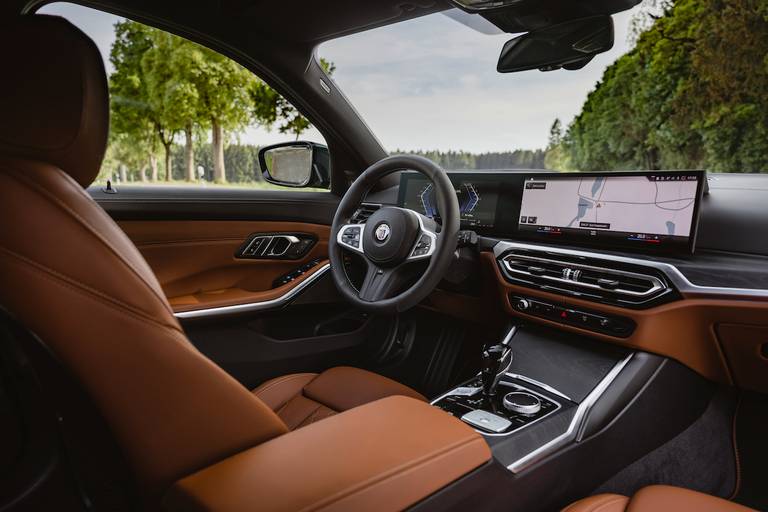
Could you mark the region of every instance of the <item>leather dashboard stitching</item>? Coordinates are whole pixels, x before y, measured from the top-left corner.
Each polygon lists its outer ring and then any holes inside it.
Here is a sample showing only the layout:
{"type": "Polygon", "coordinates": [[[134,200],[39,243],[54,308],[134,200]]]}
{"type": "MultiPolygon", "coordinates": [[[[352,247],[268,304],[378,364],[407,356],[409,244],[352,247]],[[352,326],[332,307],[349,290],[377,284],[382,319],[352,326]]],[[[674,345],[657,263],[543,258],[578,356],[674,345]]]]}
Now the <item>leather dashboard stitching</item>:
{"type": "MultiPolygon", "coordinates": [[[[166,298],[157,291],[128,260],[123,257],[104,236],[89,223],[79,214],[55,196],[54,196],[24,175],[15,170],[6,167],[7,172],[18,181],[39,194],[43,196],[73,217],[105,246],[116,258],[121,263],[126,267],[159,299],[161,303],[170,314],[173,314],[173,310],[167,302],[166,298]]],[[[93,202],[93,199],[87,195],[77,182],[67,174],[62,171],[62,175],[74,182],[76,190],[83,194],[89,201],[93,202]]],[[[94,202],[93,206],[100,210],[100,207],[94,202]]],[[[115,224],[115,228],[120,231],[120,227],[115,224]]],[[[102,210],[108,221],[111,220],[102,210]]]]}

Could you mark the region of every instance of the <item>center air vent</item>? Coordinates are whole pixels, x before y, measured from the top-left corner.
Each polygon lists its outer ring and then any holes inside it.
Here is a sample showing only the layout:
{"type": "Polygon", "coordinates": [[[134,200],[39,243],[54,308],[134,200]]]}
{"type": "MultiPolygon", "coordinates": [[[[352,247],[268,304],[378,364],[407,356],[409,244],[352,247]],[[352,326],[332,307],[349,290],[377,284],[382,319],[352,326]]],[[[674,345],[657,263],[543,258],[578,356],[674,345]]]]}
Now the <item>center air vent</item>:
{"type": "Polygon", "coordinates": [[[635,308],[648,307],[657,303],[663,298],[670,297],[675,293],[663,275],[657,270],[640,266],[620,264],[611,261],[594,258],[565,256],[541,251],[517,249],[505,253],[499,260],[502,271],[508,281],[528,287],[582,298],[599,302],[635,308]]]}
{"type": "Polygon", "coordinates": [[[369,217],[374,213],[381,208],[381,204],[367,203],[362,203],[355,213],[352,217],[351,222],[354,223],[362,223],[366,222],[369,217]]]}

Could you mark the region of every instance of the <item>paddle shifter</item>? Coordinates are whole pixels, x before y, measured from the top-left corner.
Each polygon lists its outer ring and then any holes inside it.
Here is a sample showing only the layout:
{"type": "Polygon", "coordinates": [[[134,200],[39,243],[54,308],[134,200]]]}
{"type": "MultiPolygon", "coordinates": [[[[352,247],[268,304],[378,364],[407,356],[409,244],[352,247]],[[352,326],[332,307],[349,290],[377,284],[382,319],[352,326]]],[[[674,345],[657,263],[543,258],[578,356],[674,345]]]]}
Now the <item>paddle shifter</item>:
{"type": "Polygon", "coordinates": [[[483,360],[482,362],[481,377],[483,389],[483,393],[487,398],[495,395],[500,380],[509,369],[512,363],[513,357],[513,353],[510,345],[518,329],[518,325],[512,325],[501,343],[485,347],[482,356],[483,360]]]}

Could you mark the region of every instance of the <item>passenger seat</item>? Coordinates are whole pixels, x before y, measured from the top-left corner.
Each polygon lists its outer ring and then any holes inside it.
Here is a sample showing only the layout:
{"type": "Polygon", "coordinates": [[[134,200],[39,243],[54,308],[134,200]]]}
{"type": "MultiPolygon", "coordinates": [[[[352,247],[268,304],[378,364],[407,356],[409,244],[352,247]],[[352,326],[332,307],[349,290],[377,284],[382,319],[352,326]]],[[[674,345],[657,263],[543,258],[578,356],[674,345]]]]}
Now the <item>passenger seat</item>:
{"type": "Polygon", "coordinates": [[[755,512],[753,509],[713,496],[681,488],[662,485],[654,485],[643,488],[630,498],[616,494],[599,494],[578,501],[565,508],[562,512],[755,512]]]}

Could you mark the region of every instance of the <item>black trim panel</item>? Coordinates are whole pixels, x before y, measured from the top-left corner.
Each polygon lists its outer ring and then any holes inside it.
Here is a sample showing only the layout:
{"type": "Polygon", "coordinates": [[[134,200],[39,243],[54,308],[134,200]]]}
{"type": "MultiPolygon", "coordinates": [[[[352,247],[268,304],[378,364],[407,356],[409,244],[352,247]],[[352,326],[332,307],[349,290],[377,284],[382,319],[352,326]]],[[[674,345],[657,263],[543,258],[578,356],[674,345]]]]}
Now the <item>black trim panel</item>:
{"type": "Polygon", "coordinates": [[[330,225],[339,200],[338,196],[330,192],[323,192],[239,189],[214,189],[186,187],[119,186],[117,194],[107,194],[97,187],[89,187],[88,192],[114,220],[247,220],[303,222],[330,225]]]}

